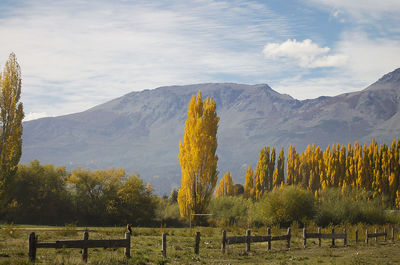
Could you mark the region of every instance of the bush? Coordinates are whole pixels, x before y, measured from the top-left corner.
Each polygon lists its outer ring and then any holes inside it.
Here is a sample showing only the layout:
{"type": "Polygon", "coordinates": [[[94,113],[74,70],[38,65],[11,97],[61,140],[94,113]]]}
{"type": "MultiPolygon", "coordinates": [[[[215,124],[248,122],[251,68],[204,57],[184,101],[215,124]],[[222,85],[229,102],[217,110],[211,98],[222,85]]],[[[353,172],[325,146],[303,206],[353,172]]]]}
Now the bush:
{"type": "Polygon", "coordinates": [[[157,203],[156,216],[159,222],[161,222],[161,226],[176,227],[180,227],[184,226],[185,222],[185,220],[180,216],[179,207],[178,203],[174,202],[172,202],[168,199],[161,199],[163,198],[159,199],[157,203]]]}
{"type": "Polygon", "coordinates": [[[242,197],[238,196],[221,196],[223,197],[214,198],[212,199],[208,208],[209,211],[212,215],[209,222],[219,226],[238,225],[245,225],[247,222],[247,215],[250,202],[242,197]]]}
{"type": "Polygon", "coordinates": [[[376,224],[382,224],[386,222],[385,212],[382,206],[382,199],[377,197],[372,200],[371,195],[363,191],[353,190],[348,189],[343,192],[337,188],[332,188],[321,191],[319,198],[318,211],[316,218],[316,223],[321,226],[326,226],[331,224],[335,225],[340,224],[355,224],[359,223],[376,224]]]}
{"type": "Polygon", "coordinates": [[[274,225],[289,226],[293,221],[299,222],[304,224],[307,221],[312,219],[315,214],[315,200],[312,192],[300,188],[296,186],[283,186],[266,194],[260,203],[259,207],[262,214],[261,218],[266,225],[274,225]]]}

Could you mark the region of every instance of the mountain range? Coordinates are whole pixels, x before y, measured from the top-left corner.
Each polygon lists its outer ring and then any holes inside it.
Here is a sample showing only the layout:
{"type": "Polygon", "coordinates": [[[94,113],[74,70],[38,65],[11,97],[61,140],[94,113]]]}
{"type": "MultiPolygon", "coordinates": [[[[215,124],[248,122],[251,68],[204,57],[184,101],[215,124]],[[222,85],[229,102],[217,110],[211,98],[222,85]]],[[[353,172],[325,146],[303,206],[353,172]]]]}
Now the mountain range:
{"type": "Polygon", "coordinates": [[[201,90],[203,98],[213,97],[217,106],[217,113],[220,118],[217,153],[219,157],[218,167],[220,178],[228,170],[232,172],[235,182],[244,184],[244,176],[248,165],[255,167],[260,149],[264,146],[276,147],[278,153],[280,148],[284,147],[287,156],[287,147],[291,144],[296,145],[296,150],[302,152],[307,145],[314,143],[323,148],[338,142],[342,144],[356,141],[369,143],[374,138],[380,143],[390,143],[400,135],[400,68],[385,75],[376,82],[361,91],[330,97],[320,97],[315,99],[297,100],[288,95],[278,93],[265,84],[251,85],[228,83],[214,83],[163,87],[131,93],[79,113],[24,122],[22,164],[37,158],[42,164],[51,163],[57,166],[66,166],[70,169],[78,166],[94,169],[113,167],[123,167],[129,172],[138,172],[145,182],[149,182],[159,195],[168,194],[172,189],[180,186],[180,168],[178,160],[179,142],[183,135],[188,105],[192,96],[201,90]]]}

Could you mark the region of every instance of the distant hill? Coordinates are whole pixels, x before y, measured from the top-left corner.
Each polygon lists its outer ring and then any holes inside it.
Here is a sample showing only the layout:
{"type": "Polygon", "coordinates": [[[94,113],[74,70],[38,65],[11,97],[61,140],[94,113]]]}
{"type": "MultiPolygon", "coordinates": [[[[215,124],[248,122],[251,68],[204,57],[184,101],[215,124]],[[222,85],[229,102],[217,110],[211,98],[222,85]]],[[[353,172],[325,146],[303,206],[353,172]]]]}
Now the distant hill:
{"type": "Polygon", "coordinates": [[[216,101],[218,114],[220,118],[218,137],[219,146],[217,152],[219,156],[218,168],[221,177],[227,170],[231,171],[236,182],[243,183],[245,171],[248,165],[255,166],[260,149],[266,145],[279,149],[293,143],[300,152],[309,144],[315,143],[323,148],[337,142],[344,144],[355,141],[370,142],[373,137],[380,143],[389,143],[400,134],[400,115],[399,111],[400,91],[400,68],[383,77],[362,91],[344,94],[333,97],[322,97],[301,101],[274,91],[267,85],[245,85],[229,83],[203,84],[162,87],[156,89],[133,92],[80,113],[25,122],[24,126],[22,163],[38,158],[41,163],[51,163],[57,165],[66,165],[69,169],[78,166],[88,167],[93,169],[113,167],[126,168],[128,172],[137,171],[146,182],[150,182],[159,194],[168,194],[172,188],[178,187],[180,183],[180,169],[178,161],[178,146],[183,134],[189,99],[201,89],[204,98],[210,96],[216,101]]]}

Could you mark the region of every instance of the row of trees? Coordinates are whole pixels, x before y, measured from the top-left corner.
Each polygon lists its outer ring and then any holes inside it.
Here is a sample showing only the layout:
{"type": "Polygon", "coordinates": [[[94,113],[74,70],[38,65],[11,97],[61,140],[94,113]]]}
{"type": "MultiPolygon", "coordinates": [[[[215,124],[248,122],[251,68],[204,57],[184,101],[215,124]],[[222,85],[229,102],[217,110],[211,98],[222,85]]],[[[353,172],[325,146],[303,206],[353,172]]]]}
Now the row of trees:
{"type": "Polygon", "coordinates": [[[398,139],[393,141],[390,147],[385,144],[378,145],[373,139],[370,145],[365,144],[362,146],[355,142],[354,145],[348,144],[347,148],[343,145],[338,144],[330,146],[324,152],[319,147],[309,146],[302,154],[298,154],[292,145],[289,149],[287,168],[287,183],[300,185],[315,192],[330,187],[338,187],[343,188],[350,187],[365,191],[372,191],[375,198],[379,194],[387,197],[391,205],[400,208],[400,140],[398,139]]]}
{"type": "Polygon", "coordinates": [[[372,197],[383,196],[383,202],[389,202],[389,206],[400,208],[400,139],[393,141],[390,147],[385,144],[378,145],[373,139],[370,145],[365,144],[361,146],[358,142],[346,146],[338,144],[328,146],[324,152],[319,146],[309,145],[303,153],[297,153],[295,147],[290,145],[286,163],[287,174],[285,179],[284,172],[285,157],[283,149],[281,149],[277,163],[275,163],[275,148],[265,147],[261,149],[255,172],[249,165],[245,175],[244,196],[257,200],[261,198],[263,194],[284,185],[298,185],[313,192],[317,197],[321,190],[333,187],[344,189],[353,188],[365,192],[370,192],[372,197]]]}
{"type": "Polygon", "coordinates": [[[5,217],[9,222],[39,224],[55,224],[76,223],[82,225],[114,225],[131,223],[135,225],[149,225],[154,220],[156,208],[158,204],[158,198],[152,195],[152,190],[144,184],[137,174],[128,174],[122,169],[113,169],[92,171],[88,169],[77,168],[69,172],[63,167],[56,168],[52,165],[42,165],[35,159],[27,165],[20,165],[14,177],[13,184],[10,188],[9,193],[12,199],[5,212],[5,217]]]}
{"type": "Polygon", "coordinates": [[[277,163],[277,167],[275,168],[276,160],[276,153],[275,148],[270,149],[268,146],[261,149],[255,172],[252,169],[250,165],[246,171],[244,189],[245,196],[255,199],[260,199],[265,191],[272,191],[276,187],[280,186],[285,182],[284,175],[284,163],[285,159],[284,155],[284,151],[283,147],[280,151],[277,163]]]}

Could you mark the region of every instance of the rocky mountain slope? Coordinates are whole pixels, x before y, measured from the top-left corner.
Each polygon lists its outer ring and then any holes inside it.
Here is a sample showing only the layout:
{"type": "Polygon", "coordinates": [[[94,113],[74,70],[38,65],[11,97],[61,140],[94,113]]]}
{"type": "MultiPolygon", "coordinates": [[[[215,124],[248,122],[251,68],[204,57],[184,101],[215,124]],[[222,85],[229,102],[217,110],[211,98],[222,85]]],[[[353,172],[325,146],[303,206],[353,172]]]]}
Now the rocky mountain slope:
{"type": "Polygon", "coordinates": [[[362,91],[334,96],[300,101],[272,90],[268,85],[245,85],[228,83],[162,87],[152,90],[133,92],[83,112],[69,115],[24,122],[23,149],[22,163],[37,158],[42,163],[51,163],[72,168],[78,165],[91,168],[124,167],[129,172],[136,170],[146,182],[150,182],[159,194],[168,194],[172,188],[180,186],[180,169],[178,161],[178,146],[183,134],[189,99],[201,89],[204,98],[210,96],[216,101],[218,114],[220,118],[218,137],[219,144],[218,148],[220,177],[227,170],[231,171],[236,182],[243,183],[245,170],[249,164],[255,166],[260,148],[266,145],[279,149],[294,144],[299,152],[309,144],[314,143],[324,148],[330,144],[338,142],[345,144],[356,141],[369,143],[374,136],[378,142],[389,143],[400,134],[400,114],[399,110],[400,92],[400,68],[383,77],[362,91]]]}

